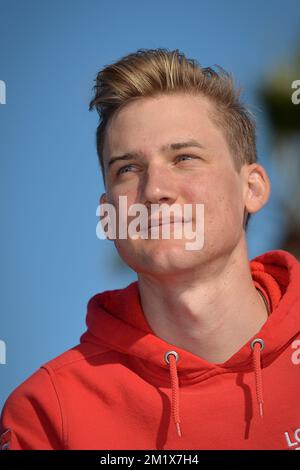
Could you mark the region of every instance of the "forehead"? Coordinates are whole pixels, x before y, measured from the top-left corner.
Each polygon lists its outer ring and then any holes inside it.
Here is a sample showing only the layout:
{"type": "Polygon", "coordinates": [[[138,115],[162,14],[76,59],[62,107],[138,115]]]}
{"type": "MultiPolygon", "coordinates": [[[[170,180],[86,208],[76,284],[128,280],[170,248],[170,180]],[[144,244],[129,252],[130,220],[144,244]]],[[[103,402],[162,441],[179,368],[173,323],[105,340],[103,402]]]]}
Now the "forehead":
{"type": "Polygon", "coordinates": [[[205,148],[227,148],[227,144],[222,131],[213,121],[211,117],[215,111],[215,107],[208,98],[199,95],[181,94],[174,94],[148,98],[141,98],[129,103],[119,110],[115,112],[107,126],[104,147],[104,160],[111,156],[133,151],[147,154],[162,147],[167,142],[175,142],[179,140],[197,139],[205,148]]]}

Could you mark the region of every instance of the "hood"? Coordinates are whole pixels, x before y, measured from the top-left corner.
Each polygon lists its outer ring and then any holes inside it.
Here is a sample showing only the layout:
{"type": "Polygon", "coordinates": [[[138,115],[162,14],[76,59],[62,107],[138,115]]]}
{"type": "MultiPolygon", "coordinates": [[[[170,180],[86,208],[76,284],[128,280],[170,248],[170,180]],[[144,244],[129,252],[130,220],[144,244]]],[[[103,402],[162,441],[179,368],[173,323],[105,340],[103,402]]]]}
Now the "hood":
{"type": "Polygon", "coordinates": [[[172,412],[178,435],[181,437],[179,401],[179,387],[189,383],[199,382],[215,375],[231,371],[253,371],[255,378],[256,395],[260,417],[263,416],[263,394],[262,369],[272,362],[300,331],[300,262],[291,254],[282,250],[274,250],[263,254],[249,261],[253,282],[262,295],[269,310],[269,317],[260,330],[249,341],[224,363],[211,363],[188,351],[167,342],[155,335],[143,314],[137,280],[123,289],[109,290],[95,295],[88,301],[86,322],[88,330],[81,336],[80,341],[97,344],[107,350],[117,351],[127,355],[147,368],[147,372],[159,378],[163,384],[167,379],[172,389],[172,412]]]}

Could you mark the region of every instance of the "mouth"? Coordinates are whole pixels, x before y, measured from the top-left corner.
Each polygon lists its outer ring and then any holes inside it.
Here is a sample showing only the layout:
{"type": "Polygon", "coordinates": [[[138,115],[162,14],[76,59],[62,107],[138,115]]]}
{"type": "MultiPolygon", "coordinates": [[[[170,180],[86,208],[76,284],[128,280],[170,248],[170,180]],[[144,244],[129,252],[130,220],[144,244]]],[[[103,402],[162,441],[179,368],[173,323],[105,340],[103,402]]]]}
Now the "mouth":
{"type": "Polygon", "coordinates": [[[148,219],[148,224],[151,226],[156,227],[159,225],[169,224],[176,223],[185,224],[183,223],[191,222],[191,219],[184,219],[181,217],[173,217],[172,219],[168,218],[167,219],[157,218],[148,219]]]}
{"type": "Polygon", "coordinates": [[[182,225],[186,223],[190,223],[191,221],[191,219],[187,219],[185,220],[181,218],[175,218],[171,220],[167,219],[168,220],[153,219],[148,221],[148,225],[149,229],[152,227],[158,227],[164,225],[173,225],[178,224],[182,225]]]}

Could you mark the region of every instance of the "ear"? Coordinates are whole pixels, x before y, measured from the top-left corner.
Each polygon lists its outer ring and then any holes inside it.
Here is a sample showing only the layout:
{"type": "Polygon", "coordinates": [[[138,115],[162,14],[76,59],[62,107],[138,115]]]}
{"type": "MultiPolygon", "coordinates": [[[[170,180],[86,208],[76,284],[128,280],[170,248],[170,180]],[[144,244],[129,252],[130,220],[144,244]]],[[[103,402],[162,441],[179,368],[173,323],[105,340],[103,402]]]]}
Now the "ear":
{"type": "MultiPolygon", "coordinates": [[[[103,222],[103,219],[106,219],[106,223],[107,221],[110,225],[111,224],[111,220],[109,214],[108,214],[105,216],[101,217],[101,214],[99,218],[102,225],[103,230],[104,230],[105,222],[103,222]]],[[[109,201],[107,199],[107,195],[106,193],[102,193],[99,199],[99,205],[105,204],[109,201]]],[[[108,230],[106,237],[107,239],[111,241],[112,239],[109,234],[111,232],[109,231],[108,230]]]]}
{"type": "Polygon", "coordinates": [[[99,203],[100,205],[106,203],[107,203],[107,197],[106,193],[102,193],[99,199],[99,203]]]}
{"type": "Polygon", "coordinates": [[[244,169],[245,194],[244,199],[245,208],[248,213],[255,213],[259,211],[268,201],[270,196],[271,187],[270,180],[264,168],[260,164],[254,163],[253,164],[247,165],[244,169]]]}

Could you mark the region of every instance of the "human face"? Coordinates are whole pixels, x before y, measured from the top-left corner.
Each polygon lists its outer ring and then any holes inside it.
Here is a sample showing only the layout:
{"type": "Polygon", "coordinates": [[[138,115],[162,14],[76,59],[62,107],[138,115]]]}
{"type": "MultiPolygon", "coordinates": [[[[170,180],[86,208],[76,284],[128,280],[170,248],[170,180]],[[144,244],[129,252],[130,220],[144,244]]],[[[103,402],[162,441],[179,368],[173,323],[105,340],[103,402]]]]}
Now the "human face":
{"type": "Polygon", "coordinates": [[[212,103],[206,97],[182,94],[164,95],[153,98],[142,98],[130,103],[114,114],[107,128],[103,154],[106,182],[106,195],[102,196],[101,201],[113,204],[118,211],[120,196],[127,196],[127,206],[138,203],[151,204],[192,204],[194,208],[196,203],[204,205],[204,246],[198,251],[187,251],[185,245],[187,241],[184,237],[180,240],[176,239],[116,239],[115,243],[119,254],[128,265],[138,273],[167,274],[175,273],[179,270],[190,270],[219,256],[223,256],[231,252],[244,235],[243,229],[244,199],[243,172],[237,174],[223,131],[214,124],[209,114],[213,109],[212,103]],[[179,150],[162,151],[161,147],[170,143],[185,142],[194,139],[201,147],[190,146],[179,150]],[[137,156],[128,160],[118,160],[108,164],[116,156],[120,156],[133,151],[137,156]]]}

